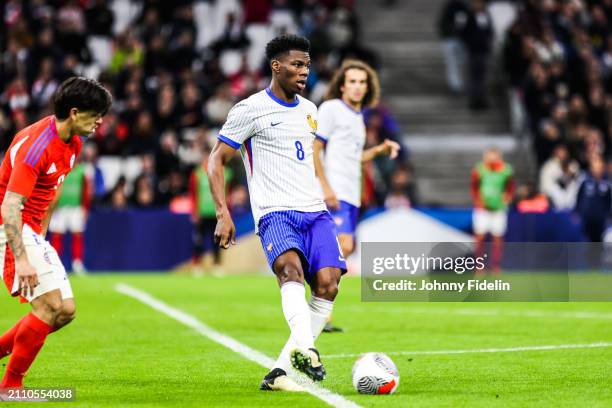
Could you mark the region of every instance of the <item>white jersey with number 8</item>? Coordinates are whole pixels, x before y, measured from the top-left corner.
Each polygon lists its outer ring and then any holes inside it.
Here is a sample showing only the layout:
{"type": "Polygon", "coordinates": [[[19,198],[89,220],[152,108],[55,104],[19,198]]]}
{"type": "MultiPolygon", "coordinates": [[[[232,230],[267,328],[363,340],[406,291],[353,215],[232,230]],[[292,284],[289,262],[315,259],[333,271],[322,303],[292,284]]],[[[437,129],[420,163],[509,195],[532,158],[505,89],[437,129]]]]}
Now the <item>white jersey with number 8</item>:
{"type": "Polygon", "coordinates": [[[270,212],[290,210],[306,212],[313,212],[326,210],[314,169],[313,154],[313,145],[317,124],[317,108],[313,103],[299,95],[294,102],[288,103],[278,98],[267,88],[234,105],[217,138],[240,151],[247,175],[252,210],[256,227],[262,216],[270,212]]]}

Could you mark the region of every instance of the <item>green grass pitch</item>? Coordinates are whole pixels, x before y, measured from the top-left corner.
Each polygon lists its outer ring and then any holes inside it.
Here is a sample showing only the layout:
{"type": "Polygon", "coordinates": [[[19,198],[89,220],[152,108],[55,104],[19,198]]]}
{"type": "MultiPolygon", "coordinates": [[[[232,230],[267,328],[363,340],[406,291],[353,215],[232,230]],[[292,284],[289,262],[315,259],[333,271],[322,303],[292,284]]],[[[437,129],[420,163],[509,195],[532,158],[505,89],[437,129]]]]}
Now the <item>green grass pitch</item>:
{"type": "MultiPolygon", "coordinates": [[[[361,303],[359,279],[348,278],[343,281],[334,313],[335,323],[345,328],[346,333],[322,334],[317,343],[328,372],[323,386],[364,407],[525,407],[529,406],[570,407],[612,407],[612,347],[539,350],[534,351],[423,355],[397,352],[479,349],[612,342],[612,303],[361,303]],[[386,351],[398,366],[402,378],[397,393],[390,396],[363,396],[353,390],[350,376],[354,357],[332,357],[339,354],[358,354],[367,351],[386,351]]],[[[54,407],[94,406],[141,407],[149,406],[230,407],[289,406],[293,408],[327,406],[324,402],[308,394],[262,392],[257,389],[266,370],[146,305],[115,291],[115,284],[122,282],[147,292],[170,305],[194,316],[213,328],[275,359],[289,332],[282,314],[278,289],[272,276],[239,276],[219,278],[197,278],[167,274],[114,274],[72,279],[77,305],[77,319],[65,329],[51,335],[25,380],[28,387],[75,387],[77,403],[53,403],[54,407]]],[[[5,295],[0,296],[0,332],[5,330],[30,309],[5,295]]]]}

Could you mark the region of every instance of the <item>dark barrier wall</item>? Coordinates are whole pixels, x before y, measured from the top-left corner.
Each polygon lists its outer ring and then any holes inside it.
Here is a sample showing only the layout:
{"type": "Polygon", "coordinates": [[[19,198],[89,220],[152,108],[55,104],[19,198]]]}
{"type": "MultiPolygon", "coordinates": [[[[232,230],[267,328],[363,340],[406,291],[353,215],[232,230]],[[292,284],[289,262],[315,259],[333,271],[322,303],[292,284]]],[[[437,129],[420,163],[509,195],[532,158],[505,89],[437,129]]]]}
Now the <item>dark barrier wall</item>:
{"type": "Polygon", "coordinates": [[[126,211],[94,211],[89,216],[85,238],[85,265],[88,270],[115,271],[119,270],[142,271],[165,270],[170,269],[191,258],[192,226],[189,215],[175,214],[165,210],[128,210],[126,211]]]}
{"type": "MultiPolygon", "coordinates": [[[[90,271],[166,271],[190,260],[192,253],[192,241],[193,227],[189,215],[173,213],[167,210],[155,209],[157,210],[133,210],[119,211],[101,210],[93,211],[89,214],[85,236],[85,267],[90,271]]],[[[252,215],[249,213],[234,217],[237,237],[252,232],[254,228],[252,215]]],[[[70,237],[68,233],[64,240],[64,252],[61,257],[66,267],[70,269],[71,252],[70,237]]]]}
{"type": "MultiPolygon", "coordinates": [[[[189,215],[172,213],[167,210],[128,210],[126,211],[94,211],[90,214],[85,235],[85,267],[91,271],[163,271],[171,269],[189,260],[192,254],[192,235],[193,229],[189,215]]],[[[510,212],[506,240],[510,242],[571,242],[584,241],[579,220],[573,215],[568,213],[522,214],[510,212]]],[[[423,212],[465,232],[471,233],[471,210],[443,209],[422,209],[423,212]]],[[[234,219],[238,236],[253,232],[253,222],[250,214],[245,214],[234,219]]],[[[69,235],[64,244],[65,251],[62,257],[65,265],[70,265],[69,235]]]]}
{"type": "MultiPolygon", "coordinates": [[[[583,234],[580,219],[574,214],[567,212],[552,212],[541,214],[526,214],[510,211],[508,217],[508,227],[505,238],[509,242],[581,242],[586,240],[583,234]]],[[[442,222],[472,235],[472,209],[461,209],[419,208],[420,211],[442,222]]]]}

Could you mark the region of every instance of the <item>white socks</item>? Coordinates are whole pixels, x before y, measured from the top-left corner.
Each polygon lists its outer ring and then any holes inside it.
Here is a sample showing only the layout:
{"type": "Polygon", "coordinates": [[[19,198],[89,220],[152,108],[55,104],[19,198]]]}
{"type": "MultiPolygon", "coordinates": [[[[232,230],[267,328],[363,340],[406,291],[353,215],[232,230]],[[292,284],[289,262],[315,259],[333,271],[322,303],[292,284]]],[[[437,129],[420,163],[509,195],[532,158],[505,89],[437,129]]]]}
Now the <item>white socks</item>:
{"type": "Polygon", "coordinates": [[[310,310],[311,322],[311,332],[314,339],[318,338],[328,320],[331,315],[333,307],[333,302],[328,300],[316,297],[313,295],[310,300],[309,306],[310,310]]]}
{"type": "MultiPolygon", "coordinates": [[[[333,302],[320,298],[318,298],[313,295],[309,303],[310,331],[313,346],[308,347],[306,348],[314,347],[314,340],[319,336],[332,312],[333,306],[333,302]]],[[[289,353],[297,347],[301,348],[295,340],[292,327],[291,334],[273,367],[274,368],[280,368],[289,373],[291,366],[289,353]]],[[[285,284],[281,289],[281,293],[283,297],[283,310],[285,311],[285,308],[283,289],[288,284],[285,284]]],[[[300,285],[302,288],[302,298],[305,304],[305,291],[304,287],[300,285]]],[[[287,317],[287,313],[285,312],[285,316],[287,317]]]]}
{"type": "Polygon", "coordinates": [[[311,331],[311,320],[309,308],[305,298],[305,289],[304,285],[296,282],[286,282],[280,289],[281,293],[282,307],[285,318],[291,330],[291,336],[294,340],[297,346],[301,349],[306,350],[314,347],[314,342],[311,331]]]}

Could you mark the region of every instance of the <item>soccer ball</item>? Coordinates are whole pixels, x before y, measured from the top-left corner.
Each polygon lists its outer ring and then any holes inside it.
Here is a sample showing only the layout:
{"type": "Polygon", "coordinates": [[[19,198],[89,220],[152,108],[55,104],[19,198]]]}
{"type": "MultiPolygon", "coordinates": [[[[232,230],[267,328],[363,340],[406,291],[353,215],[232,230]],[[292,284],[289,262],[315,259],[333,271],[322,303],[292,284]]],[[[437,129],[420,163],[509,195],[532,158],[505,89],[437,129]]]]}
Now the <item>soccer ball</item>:
{"type": "Polygon", "coordinates": [[[352,371],[352,379],[354,388],[360,393],[365,394],[391,394],[396,390],[399,384],[399,373],[397,367],[389,357],[383,353],[370,352],[361,355],[354,364],[352,371]]]}

